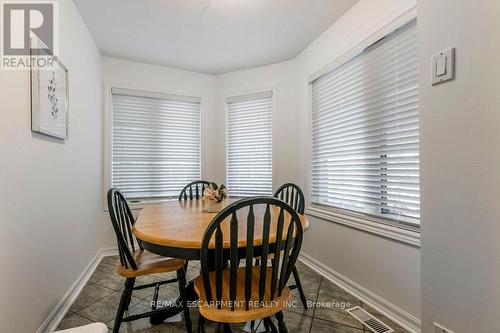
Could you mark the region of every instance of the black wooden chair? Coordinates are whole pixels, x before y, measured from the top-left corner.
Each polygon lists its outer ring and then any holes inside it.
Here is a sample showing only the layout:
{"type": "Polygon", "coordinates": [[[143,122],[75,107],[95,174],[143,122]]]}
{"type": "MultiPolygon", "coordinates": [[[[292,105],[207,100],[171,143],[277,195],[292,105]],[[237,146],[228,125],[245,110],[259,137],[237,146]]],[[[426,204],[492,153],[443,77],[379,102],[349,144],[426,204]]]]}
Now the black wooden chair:
{"type": "Polygon", "coordinates": [[[262,319],[267,331],[278,332],[270,317],[274,315],[278,321],[279,332],[288,332],[283,317],[283,310],[291,296],[287,283],[298,256],[302,242],[303,231],[299,215],[286,203],[273,197],[253,197],[240,200],[226,207],[214,217],[204,234],[201,251],[201,266],[200,275],[195,280],[194,287],[200,299],[199,305],[200,317],[197,332],[205,332],[204,325],[205,319],[218,323],[217,332],[231,332],[230,324],[262,319]],[[239,247],[238,232],[243,232],[246,247],[239,247]],[[264,213],[262,219],[256,220],[254,211],[261,208],[264,213]],[[260,266],[252,263],[256,255],[262,258],[260,266]],[[267,262],[272,256],[273,264],[268,267],[267,262]],[[243,260],[242,267],[238,267],[243,260]],[[254,243],[254,238],[259,239],[254,243]],[[244,227],[239,226],[244,223],[244,227]]]}
{"type": "Polygon", "coordinates": [[[305,200],[303,192],[299,186],[295,184],[291,183],[286,183],[279,187],[276,191],[273,196],[288,203],[297,213],[303,215],[305,210],[305,200]]]}
{"type": "MultiPolygon", "coordinates": [[[[203,180],[197,180],[199,181],[194,181],[186,185],[181,191],[178,198],[179,201],[186,200],[198,200],[203,198],[203,193],[206,188],[211,184],[211,182],[203,180]]],[[[185,266],[185,270],[187,273],[188,266],[188,262],[186,259],[185,266]]]]}
{"type": "Polygon", "coordinates": [[[183,200],[187,200],[200,199],[203,197],[203,193],[206,187],[207,188],[211,183],[211,182],[203,180],[199,180],[190,183],[185,186],[181,191],[178,198],[179,201],[183,200]]]}
{"type": "Polygon", "coordinates": [[[151,311],[145,313],[129,316],[124,318],[124,312],[128,309],[131,299],[133,290],[155,287],[153,304],[157,303],[159,289],[160,285],[178,282],[181,302],[183,309],[186,328],[188,332],[192,332],[189,310],[186,303],[185,286],[186,288],[185,268],[184,270],[185,260],[167,258],[153,254],[141,248],[140,244],[136,246],[137,240],[131,231],[135,221],[125,198],[117,189],[112,188],[108,191],[107,198],[110,217],[115,232],[118,245],[119,259],[116,265],[116,270],[119,275],[126,278],[124,289],[122,293],[113,329],[113,333],[117,333],[120,329],[121,323],[149,317],[162,311],[153,305],[151,311]],[[140,276],[158,273],[165,273],[174,271],[177,273],[177,278],[155,283],[144,285],[134,287],[135,279],[140,276]]]}
{"type": "MultiPolygon", "coordinates": [[[[284,201],[290,205],[297,213],[303,215],[305,210],[305,200],[304,195],[301,189],[298,185],[291,183],[286,183],[279,187],[274,194],[274,197],[278,198],[284,201]]],[[[298,289],[301,301],[303,305],[304,309],[308,310],[307,301],[302,286],[298,272],[294,265],[292,272],[296,284],[288,287],[291,289],[298,289]]]]}

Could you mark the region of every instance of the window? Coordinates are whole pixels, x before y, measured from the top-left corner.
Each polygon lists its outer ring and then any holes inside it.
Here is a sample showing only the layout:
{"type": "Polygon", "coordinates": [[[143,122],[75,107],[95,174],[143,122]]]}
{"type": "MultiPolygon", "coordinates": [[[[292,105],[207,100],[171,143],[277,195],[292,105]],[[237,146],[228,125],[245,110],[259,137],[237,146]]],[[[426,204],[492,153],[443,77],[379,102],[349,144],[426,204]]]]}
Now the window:
{"type": "Polygon", "coordinates": [[[413,21],[384,38],[333,70],[312,82],[312,152],[311,199],[313,204],[344,209],[383,217],[418,226],[420,214],[419,175],[419,120],[416,21],[413,21]]]}
{"type": "Polygon", "coordinates": [[[201,100],[197,98],[171,95],[151,94],[120,89],[112,89],[112,186],[118,187],[127,198],[146,199],[175,197],[187,183],[201,178],[201,159],[200,136],[201,100]]]}
{"type": "Polygon", "coordinates": [[[258,195],[272,195],[272,92],[261,93],[230,98],[227,99],[227,183],[229,195],[239,197],[258,195]]]}

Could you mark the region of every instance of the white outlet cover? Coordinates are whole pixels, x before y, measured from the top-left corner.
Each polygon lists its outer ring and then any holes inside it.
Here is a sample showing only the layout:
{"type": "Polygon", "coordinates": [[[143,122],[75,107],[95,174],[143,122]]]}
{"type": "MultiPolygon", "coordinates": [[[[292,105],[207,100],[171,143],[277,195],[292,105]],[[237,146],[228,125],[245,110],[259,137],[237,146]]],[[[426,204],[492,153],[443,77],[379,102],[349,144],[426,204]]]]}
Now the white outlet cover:
{"type": "Polygon", "coordinates": [[[434,329],[435,327],[434,333],[454,333],[451,330],[447,329],[440,325],[436,323],[434,323],[434,329]]]}
{"type": "Polygon", "coordinates": [[[451,48],[438,53],[433,55],[431,61],[431,81],[432,85],[436,85],[450,80],[454,79],[455,73],[455,48],[451,48]]]}

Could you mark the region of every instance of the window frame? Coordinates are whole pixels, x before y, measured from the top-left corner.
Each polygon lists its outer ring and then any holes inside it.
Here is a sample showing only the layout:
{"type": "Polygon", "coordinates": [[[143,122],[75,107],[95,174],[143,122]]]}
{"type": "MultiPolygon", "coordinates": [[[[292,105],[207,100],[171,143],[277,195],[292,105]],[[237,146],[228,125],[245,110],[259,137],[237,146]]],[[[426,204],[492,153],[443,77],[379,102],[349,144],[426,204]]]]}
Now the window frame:
{"type": "Polygon", "coordinates": [[[333,70],[344,63],[348,61],[379,41],[412,21],[417,19],[416,3],[412,2],[403,8],[401,8],[391,17],[386,20],[379,23],[379,26],[374,27],[371,33],[366,34],[356,42],[350,45],[347,49],[325,65],[311,72],[307,77],[308,100],[307,129],[307,155],[306,175],[308,194],[306,197],[306,210],[305,214],[331,222],[349,227],[376,235],[391,239],[416,247],[420,247],[420,227],[412,224],[407,224],[403,221],[397,221],[388,217],[382,217],[365,213],[357,212],[345,209],[315,204],[311,203],[312,165],[312,116],[313,112],[312,101],[312,82],[321,76],[333,70]]]}
{"type": "MultiPolygon", "coordinates": [[[[229,142],[228,137],[228,129],[229,123],[228,119],[229,111],[229,105],[228,100],[251,95],[256,95],[270,93],[271,95],[271,165],[271,192],[275,191],[274,190],[275,178],[275,168],[274,149],[275,151],[274,140],[275,125],[274,118],[274,112],[276,105],[276,91],[274,87],[269,87],[271,88],[266,88],[242,91],[230,93],[223,97],[224,109],[224,128],[225,132],[224,141],[225,139],[224,146],[225,152],[224,156],[225,184],[229,186],[228,183],[228,146],[229,142]]],[[[235,196],[235,198],[243,198],[241,197],[235,196]]],[[[272,195],[273,193],[269,194],[272,195]]]]}
{"type": "MultiPolygon", "coordinates": [[[[198,92],[181,90],[160,90],[134,86],[127,84],[122,84],[110,82],[104,82],[104,110],[102,130],[103,136],[102,159],[103,188],[102,195],[103,210],[108,212],[107,201],[107,192],[112,185],[112,131],[113,105],[112,90],[128,90],[140,96],[149,97],[166,97],[174,95],[200,99],[200,170],[201,178],[205,179],[204,155],[205,129],[204,131],[205,121],[205,105],[204,101],[208,98],[203,94],[198,92]]],[[[134,199],[129,202],[129,205],[132,210],[141,209],[151,204],[159,203],[168,201],[177,200],[177,198],[164,198],[134,199]]]]}

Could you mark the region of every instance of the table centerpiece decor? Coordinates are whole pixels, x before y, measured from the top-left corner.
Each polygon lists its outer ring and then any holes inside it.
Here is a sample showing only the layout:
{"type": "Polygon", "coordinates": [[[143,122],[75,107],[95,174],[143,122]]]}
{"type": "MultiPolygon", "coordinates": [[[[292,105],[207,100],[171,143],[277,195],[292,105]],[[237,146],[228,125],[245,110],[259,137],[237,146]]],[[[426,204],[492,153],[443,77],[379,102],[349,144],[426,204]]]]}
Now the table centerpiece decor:
{"type": "Polygon", "coordinates": [[[223,202],[228,196],[228,192],[226,186],[222,184],[218,185],[212,182],[203,192],[203,200],[205,204],[204,211],[211,213],[215,213],[220,211],[224,207],[223,202]]]}

